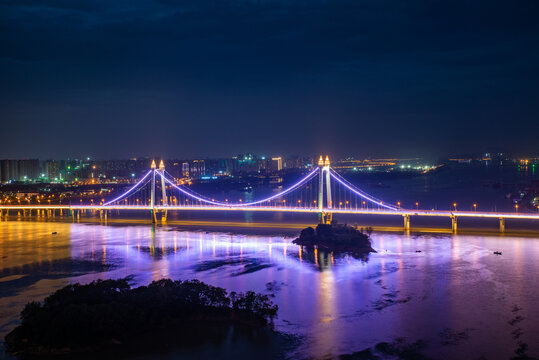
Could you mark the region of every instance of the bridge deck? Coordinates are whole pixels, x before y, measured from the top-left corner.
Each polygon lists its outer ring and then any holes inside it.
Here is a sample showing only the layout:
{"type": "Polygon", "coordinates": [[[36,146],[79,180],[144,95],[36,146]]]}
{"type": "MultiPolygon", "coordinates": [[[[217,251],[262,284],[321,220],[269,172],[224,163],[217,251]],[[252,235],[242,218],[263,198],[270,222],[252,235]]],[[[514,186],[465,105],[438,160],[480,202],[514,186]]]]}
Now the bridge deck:
{"type": "MultiPolygon", "coordinates": [[[[443,217],[460,217],[483,218],[530,219],[539,220],[539,213],[497,212],[467,211],[420,210],[398,209],[400,210],[374,209],[356,209],[334,208],[332,209],[324,209],[325,212],[330,212],[336,214],[380,215],[389,216],[420,216],[443,217]]],[[[253,206],[246,207],[234,206],[200,206],[196,205],[188,206],[178,206],[171,205],[167,206],[155,206],[154,210],[160,211],[164,210],[173,211],[245,211],[268,212],[316,213],[319,213],[319,208],[295,207],[275,207],[253,206]]],[[[56,209],[69,210],[130,210],[149,211],[153,209],[149,206],[111,205],[104,206],[92,205],[1,205],[0,210],[52,210],[56,209]]]]}

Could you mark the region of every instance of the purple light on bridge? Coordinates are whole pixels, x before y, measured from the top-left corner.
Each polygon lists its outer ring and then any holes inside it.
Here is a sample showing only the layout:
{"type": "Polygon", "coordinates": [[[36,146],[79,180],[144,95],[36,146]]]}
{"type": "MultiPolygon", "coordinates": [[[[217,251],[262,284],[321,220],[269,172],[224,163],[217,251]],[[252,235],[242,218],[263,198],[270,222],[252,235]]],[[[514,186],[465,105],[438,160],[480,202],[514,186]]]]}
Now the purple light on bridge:
{"type": "Polygon", "coordinates": [[[114,199],[103,204],[103,206],[105,206],[117,201],[123,198],[129,194],[143,182],[150,174],[153,170],[150,170],[132,187],[127,191],[118,197],[114,199]]]}
{"type": "Polygon", "coordinates": [[[359,196],[371,202],[388,209],[393,210],[399,210],[397,207],[390,205],[383,204],[382,202],[375,199],[355,189],[351,186],[347,184],[339,178],[333,170],[331,170],[330,174],[333,179],[337,181],[342,185],[359,196]]]}
{"type": "Polygon", "coordinates": [[[185,194],[200,201],[215,205],[234,207],[247,206],[259,204],[266,202],[284,195],[290,192],[300,186],[311,178],[320,170],[317,167],[298,182],[282,192],[265,199],[248,203],[227,203],[209,200],[205,199],[194,194],[178,186],[168,179],[169,178],[164,177],[165,181],[166,181],[175,188],[185,194]]]}

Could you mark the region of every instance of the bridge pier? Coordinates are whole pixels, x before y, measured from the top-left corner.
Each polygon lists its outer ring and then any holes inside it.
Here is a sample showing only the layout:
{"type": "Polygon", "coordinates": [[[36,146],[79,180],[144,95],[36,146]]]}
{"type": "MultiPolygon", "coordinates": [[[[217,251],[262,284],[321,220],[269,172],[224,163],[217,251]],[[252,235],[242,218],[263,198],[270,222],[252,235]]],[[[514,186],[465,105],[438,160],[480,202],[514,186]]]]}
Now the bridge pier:
{"type": "Polygon", "coordinates": [[[168,212],[166,209],[162,211],[162,215],[161,219],[162,223],[166,223],[167,219],[168,212]]]}
{"type": "Polygon", "coordinates": [[[453,215],[451,216],[452,224],[452,231],[453,233],[457,233],[457,217],[453,215]]]}
{"type": "Polygon", "coordinates": [[[404,230],[408,232],[410,231],[410,216],[408,215],[403,215],[404,223],[404,230]]]}
{"type": "Polygon", "coordinates": [[[330,212],[321,212],[323,213],[319,213],[319,216],[320,224],[331,224],[332,220],[332,213],[330,212]]]}
{"type": "Polygon", "coordinates": [[[499,218],[499,225],[500,233],[505,233],[505,218],[499,218]]]}

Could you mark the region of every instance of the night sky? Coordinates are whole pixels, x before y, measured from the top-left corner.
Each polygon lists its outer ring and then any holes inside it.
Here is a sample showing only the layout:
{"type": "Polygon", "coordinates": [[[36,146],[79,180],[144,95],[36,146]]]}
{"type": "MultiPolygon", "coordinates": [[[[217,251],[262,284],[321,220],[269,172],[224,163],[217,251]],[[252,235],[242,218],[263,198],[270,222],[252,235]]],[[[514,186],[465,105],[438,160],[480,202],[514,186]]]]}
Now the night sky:
{"type": "Polygon", "coordinates": [[[539,1],[357,1],[270,1],[155,1],[125,0],[81,1],[16,0],[0,1],[0,158],[38,157],[42,159],[75,157],[116,158],[159,155],[170,157],[226,157],[246,152],[270,155],[315,155],[319,153],[361,156],[440,156],[482,151],[493,147],[524,155],[539,155],[539,1]]]}

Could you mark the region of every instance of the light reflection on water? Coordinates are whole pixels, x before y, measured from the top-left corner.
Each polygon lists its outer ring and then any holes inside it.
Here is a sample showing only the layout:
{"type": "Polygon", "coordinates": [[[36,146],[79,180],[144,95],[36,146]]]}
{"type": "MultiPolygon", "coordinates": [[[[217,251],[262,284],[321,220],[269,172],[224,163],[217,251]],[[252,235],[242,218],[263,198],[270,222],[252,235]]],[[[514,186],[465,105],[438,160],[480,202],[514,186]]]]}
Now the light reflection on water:
{"type": "Polygon", "coordinates": [[[291,244],[291,238],[204,232],[178,231],[170,227],[132,226],[27,222],[2,222],[0,226],[0,333],[2,337],[16,325],[18,314],[26,302],[39,299],[70,282],[87,282],[100,278],[132,277],[133,284],[141,285],[165,277],[176,279],[196,279],[234,291],[254,290],[270,295],[279,306],[279,316],[275,324],[277,330],[300,335],[302,341],[291,357],[328,358],[365,349],[383,341],[391,342],[400,336],[411,342],[423,339],[428,345],[424,353],[434,358],[511,358],[520,341],[529,345],[528,355],[539,357],[539,278],[539,239],[529,238],[476,236],[373,234],[374,246],[378,253],[365,257],[310,251],[291,244]],[[502,250],[503,256],[492,255],[493,250],[502,250]]]}

